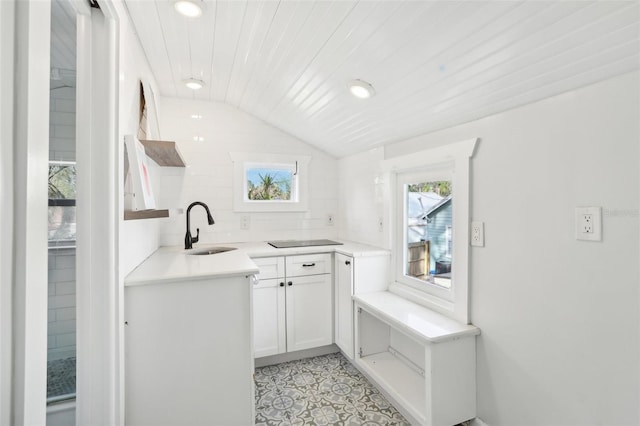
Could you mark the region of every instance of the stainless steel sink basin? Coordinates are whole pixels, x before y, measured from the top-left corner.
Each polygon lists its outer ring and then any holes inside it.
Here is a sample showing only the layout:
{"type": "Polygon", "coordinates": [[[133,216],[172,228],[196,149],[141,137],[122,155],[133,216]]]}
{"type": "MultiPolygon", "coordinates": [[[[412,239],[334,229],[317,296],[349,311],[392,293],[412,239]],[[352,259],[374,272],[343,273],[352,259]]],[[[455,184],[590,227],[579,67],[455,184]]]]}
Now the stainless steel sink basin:
{"type": "Polygon", "coordinates": [[[236,250],[236,248],[226,247],[211,247],[202,249],[195,250],[191,250],[186,254],[193,255],[209,255],[227,252],[229,251],[236,250]]]}

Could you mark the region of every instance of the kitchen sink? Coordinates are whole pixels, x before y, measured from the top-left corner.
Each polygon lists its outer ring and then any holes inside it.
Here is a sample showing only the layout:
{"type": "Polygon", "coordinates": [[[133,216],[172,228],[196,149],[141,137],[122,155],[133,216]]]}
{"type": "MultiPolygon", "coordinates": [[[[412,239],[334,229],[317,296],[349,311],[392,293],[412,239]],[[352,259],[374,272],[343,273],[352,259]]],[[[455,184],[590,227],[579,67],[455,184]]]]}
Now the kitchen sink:
{"type": "Polygon", "coordinates": [[[227,252],[229,251],[236,250],[236,248],[228,247],[212,247],[203,249],[195,250],[191,250],[186,254],[193,255],[209,255],[227,252]]]}

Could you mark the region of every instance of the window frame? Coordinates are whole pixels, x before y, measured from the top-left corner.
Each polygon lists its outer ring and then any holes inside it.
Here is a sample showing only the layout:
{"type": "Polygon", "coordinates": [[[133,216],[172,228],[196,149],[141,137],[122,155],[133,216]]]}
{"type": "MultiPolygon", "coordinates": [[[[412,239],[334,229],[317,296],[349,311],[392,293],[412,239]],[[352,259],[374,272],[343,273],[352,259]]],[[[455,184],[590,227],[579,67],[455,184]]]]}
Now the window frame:
{"type": "Polygon", "coordinates": [[[308,202],[309,198],[308,187],[308,180],[310,156],[261,153],[231,152],[230,156],[233,163],[233,209],[237,212],[308,212],[308,202]],[[257,165],[261,165],[267,167],[282,168],[286,166],[296,165],[297,172],[292,183],[292,192],[297,189],[297,196],[295,200],[249,200],[247,196],[247,187],[246,176],[248,168],[257,165]]]}
{"type": "Polygon", "coordinates": [[[384,160],[381,164],[390,195],[388,209],[391,227],[390,247],[392,247],[393,281],[389,287],[389,291],[432,309],[463,323],[469,323],[468,295],[469,291],[469,258],[470,236],[469,230],[470,216],[470,160],[474,154],[478,137],[384,160]],[[455,199],[452,206],[453,241],[451,290],[421,281],[421,286],[412,285],[404,279],[403,265],[404,257],[404,237],[401,231],[405,220],[403,216],[404,207],[399,205],[399,199],[404,203],[404,197],[398,194],[403,177],[422,176],[446,177],[446,173],[450,173],[453,193],[455,199]]]}

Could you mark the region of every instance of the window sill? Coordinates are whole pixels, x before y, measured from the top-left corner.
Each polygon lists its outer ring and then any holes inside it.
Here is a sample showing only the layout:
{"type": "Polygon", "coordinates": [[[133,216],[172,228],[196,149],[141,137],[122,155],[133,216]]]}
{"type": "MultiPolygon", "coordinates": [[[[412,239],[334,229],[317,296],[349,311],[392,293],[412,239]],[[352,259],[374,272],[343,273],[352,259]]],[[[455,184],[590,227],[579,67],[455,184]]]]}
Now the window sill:
{"type": "Polygon", "coordinates": [[[439,298],[405,284],[397,282],[394,282],[389,285],[389,292],[421,305],[454,319],[453,315],[455,311],[455,306],[453,302],[439,298]]]}

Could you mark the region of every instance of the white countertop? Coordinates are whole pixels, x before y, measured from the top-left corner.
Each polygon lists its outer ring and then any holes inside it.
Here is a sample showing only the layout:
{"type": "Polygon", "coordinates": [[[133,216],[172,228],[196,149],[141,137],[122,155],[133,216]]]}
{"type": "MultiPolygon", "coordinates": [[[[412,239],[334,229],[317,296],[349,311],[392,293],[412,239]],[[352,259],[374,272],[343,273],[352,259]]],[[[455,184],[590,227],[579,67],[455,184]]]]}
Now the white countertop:
{"type": "Polygon", "coordinates": [[[316,253],[331,253],[335,252],[354,257],[361,257],[383,255],[390,255],[389,251],[375,247],[344,241],[336,240],[344,245],[301,247],[277,249],[264,242],[229,243],[211,244],[195,244],[193,250],[199,250],[211,247],[232,247],[236,250],[210,255],[191,255],[181,246],[161,247],[142,263],[125,278],[125,286],[143,285],[166,282],[173,282],[185,279],[223,278],[232,276],[257,274],[260,270],[250,258],[294,255],[316,253]]]}

